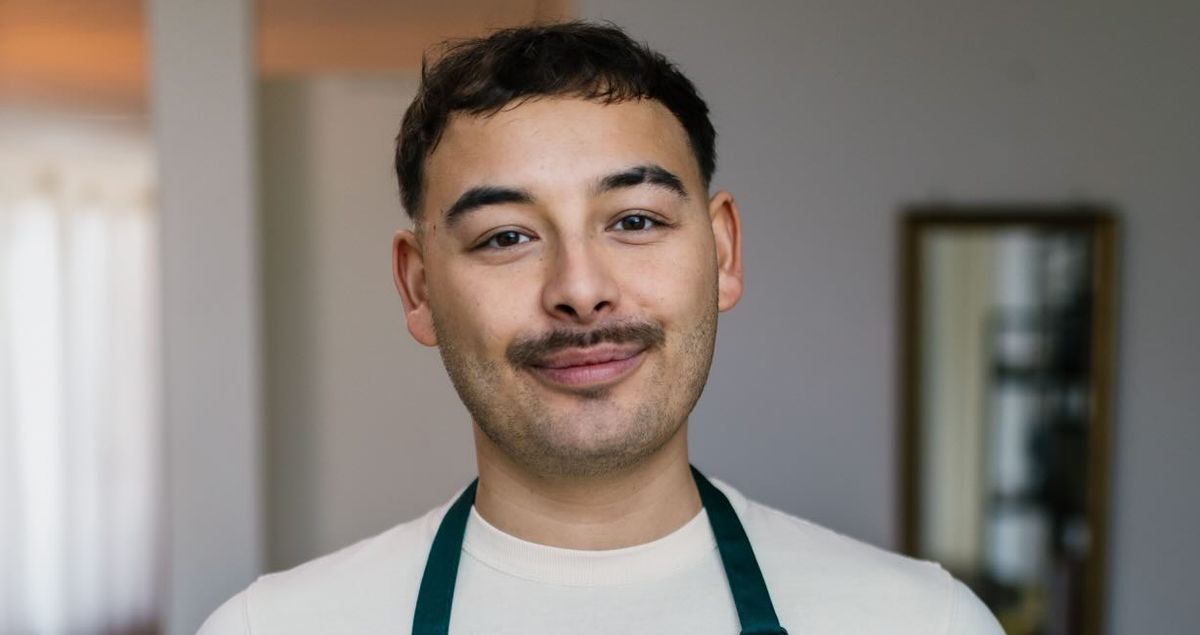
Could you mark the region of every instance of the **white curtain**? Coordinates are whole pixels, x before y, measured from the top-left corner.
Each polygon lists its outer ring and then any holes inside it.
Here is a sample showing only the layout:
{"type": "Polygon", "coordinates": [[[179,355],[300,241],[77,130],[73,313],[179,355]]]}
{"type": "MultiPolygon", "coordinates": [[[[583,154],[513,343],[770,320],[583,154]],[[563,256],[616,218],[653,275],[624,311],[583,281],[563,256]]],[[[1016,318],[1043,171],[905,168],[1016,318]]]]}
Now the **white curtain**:
{"type": "Polygon", "coordinates": [[[0,123],[0,633],[154,633],[161,550],[159,438],[156,227],[151,205],[151,155],[143,124],[133,121],[31,119],[5,115],[0,123]]]}

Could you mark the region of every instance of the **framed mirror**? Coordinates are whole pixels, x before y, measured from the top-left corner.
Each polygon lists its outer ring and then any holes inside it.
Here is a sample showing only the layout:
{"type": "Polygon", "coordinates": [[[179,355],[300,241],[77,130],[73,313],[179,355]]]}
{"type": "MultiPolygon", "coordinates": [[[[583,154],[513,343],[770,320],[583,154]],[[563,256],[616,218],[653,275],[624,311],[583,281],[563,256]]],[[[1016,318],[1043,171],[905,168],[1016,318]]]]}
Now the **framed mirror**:
{"type": "Polygon", "coordinates": [[[899,439],[901,545],[907,554],[938,562],[967,585],[990,607],[1010,635],[1101,633],[1104,618],[1114,307],[1115,222],[1108,209],[1085,205],[1035,207],[931,206],[907,208],[901,218],[900,434],[899,439]]]}

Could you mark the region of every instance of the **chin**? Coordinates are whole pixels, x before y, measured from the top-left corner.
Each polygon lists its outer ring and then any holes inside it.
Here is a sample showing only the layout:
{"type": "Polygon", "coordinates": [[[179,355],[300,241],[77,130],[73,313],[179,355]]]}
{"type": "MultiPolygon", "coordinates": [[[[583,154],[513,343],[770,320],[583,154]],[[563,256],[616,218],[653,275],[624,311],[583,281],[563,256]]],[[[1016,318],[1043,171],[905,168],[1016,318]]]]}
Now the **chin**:
{"type": "Polygon", "coordinates": [[[544,418],[532,419],[539,422],[518,431],[499,432],[488,425],[480,426],[488,437],[508,456],[534,473],[575,478],[608,474],[636,466],[655,454],[678,433],[684,418],[674,421],[657,416],[621,417],[615,413],[593,413],[589,416],[564,417],[549,421],[544,418]],[[617,417],[627,419],[613,426],[613,419],[617,417]]]}

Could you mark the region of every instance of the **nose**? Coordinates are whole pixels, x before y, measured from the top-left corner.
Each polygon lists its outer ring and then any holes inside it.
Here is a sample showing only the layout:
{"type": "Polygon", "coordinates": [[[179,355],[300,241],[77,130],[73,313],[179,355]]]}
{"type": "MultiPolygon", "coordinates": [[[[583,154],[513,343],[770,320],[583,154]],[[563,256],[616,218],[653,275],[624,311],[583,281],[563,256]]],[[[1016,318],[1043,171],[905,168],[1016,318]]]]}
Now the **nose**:
{"type": "Polygon", "coordinates": [[[594,323],[615,310],[619,299],[619,287],[611,271],[602,247],[585,238],[576,240],[560,242],[548,265],[550,269],[542,298],[545,310],[556,318],[584,325],[594,323]]]}

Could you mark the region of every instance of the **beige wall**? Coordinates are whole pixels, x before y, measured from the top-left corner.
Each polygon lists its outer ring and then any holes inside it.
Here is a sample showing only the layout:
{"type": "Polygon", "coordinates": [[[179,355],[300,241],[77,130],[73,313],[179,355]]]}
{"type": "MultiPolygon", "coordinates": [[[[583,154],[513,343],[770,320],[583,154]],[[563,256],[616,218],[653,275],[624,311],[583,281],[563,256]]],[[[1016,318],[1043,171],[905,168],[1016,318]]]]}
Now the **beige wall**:
{"type": "Polygon", "coordinates": [[[259,86],[267,379],[268,569],[284,568],[364,538],[443,502],[475,475],[469,417],[456,398],[436,351],[412,342],[404,326],[402,308],[389,271],[392,232],[409,224],[400,207],[390,164],[399,119],[415,88],[412,78],[395,75],[359,75],[267,80],[259,86]]]}

